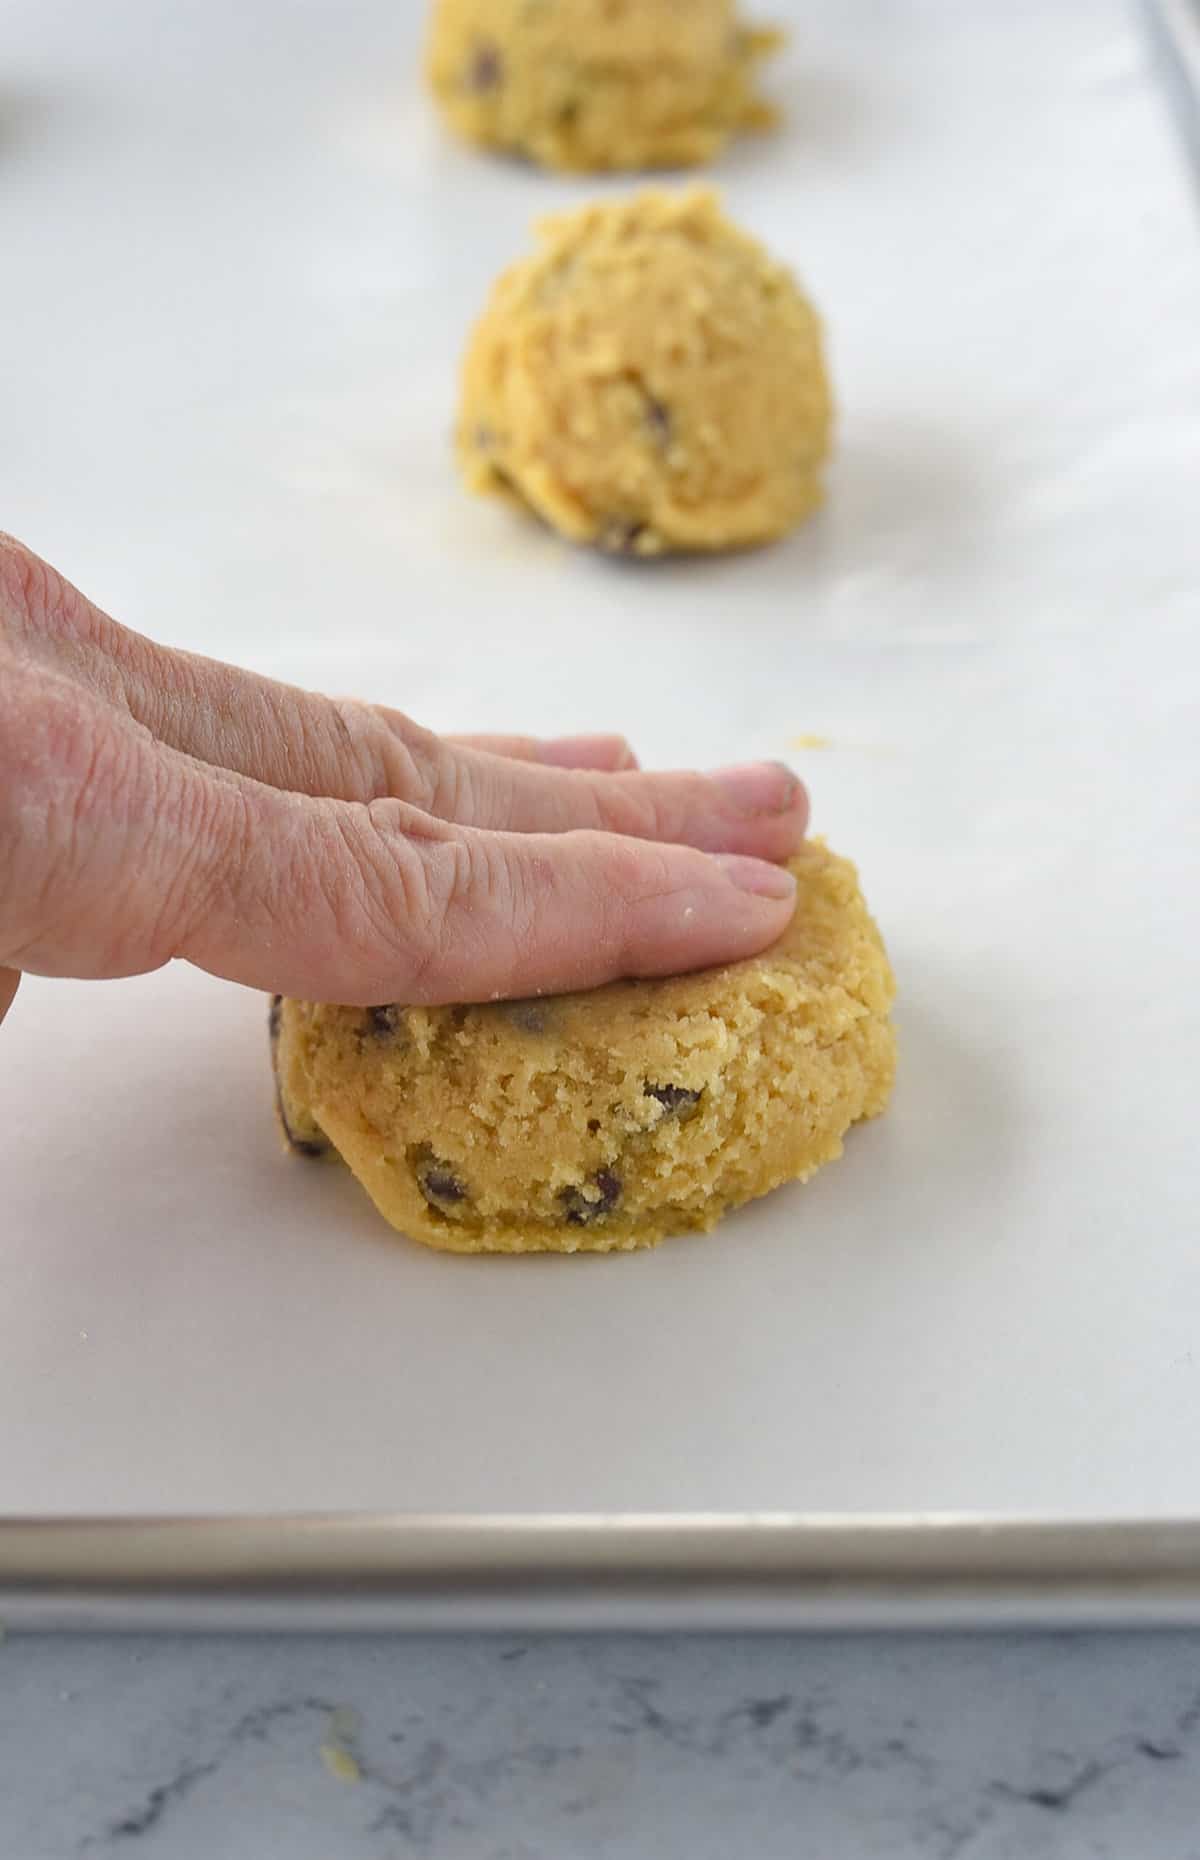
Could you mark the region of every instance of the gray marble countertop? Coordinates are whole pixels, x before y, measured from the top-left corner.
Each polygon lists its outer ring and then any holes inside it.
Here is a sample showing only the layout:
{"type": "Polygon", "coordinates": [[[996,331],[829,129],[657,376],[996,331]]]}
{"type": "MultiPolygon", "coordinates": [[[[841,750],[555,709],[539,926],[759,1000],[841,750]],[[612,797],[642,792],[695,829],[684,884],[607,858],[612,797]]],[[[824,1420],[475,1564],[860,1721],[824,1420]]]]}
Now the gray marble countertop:
{"type": "Polygon", "coordinates": [[[1200,1860],[1200,1635],[1062,1637],[145,1639],[11,1638],[0,1644],[0,1853],[4,1860],[72,1860],[73,1855],[150,1860],[408,1860],[642,1860],[784,1859],[1035,1860],[1040,1856],[1200,1860]]]}

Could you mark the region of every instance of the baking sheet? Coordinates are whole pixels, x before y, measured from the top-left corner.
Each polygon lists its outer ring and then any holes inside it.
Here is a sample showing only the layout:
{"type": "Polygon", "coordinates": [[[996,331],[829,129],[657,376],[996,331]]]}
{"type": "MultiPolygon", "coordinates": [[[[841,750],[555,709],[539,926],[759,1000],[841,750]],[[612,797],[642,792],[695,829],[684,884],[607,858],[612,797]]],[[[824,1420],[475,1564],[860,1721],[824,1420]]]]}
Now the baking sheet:
{"type": "MultiPolygon", "coordinates": [[[[620,1259],[447,1260],[391,1238],[348,1177],[281,1156],[272,1128],[262,1000],[181,968],[120,985],[26,982],[0,1038],[0,1506],[6,1516],[374,1514],[514,1519],[708,1516],[754,1536],[764,1514],[933,1524],[936,1517],[1079,1521],[1200,1520],[1200,1262],[1194,1105],[1200,413],[1200,258],[1188,181],[1137,19],[1117,4],[774,6],[796,29],[774,84],[789,114],[780,138],[741,144],[717,170],[732,209],[797,267],[826,315],[841,418],[827,509],[790,542],[752,557],[640,568],[595,560],[460,494],[446,448],[464,327],[535,213],[600,190],[475,157],[443,140],[413,76],[420,10],[403,4],[109,5],[20,0],[9,10],[0,115],[4,520],[120,618],[160,637],[334,690],[357,689],[454,728],[627,729],[651,763],[791,755],[811,783],[816,826],[857,860],[899,974],[902,1064],[893,1112],[850,1138],[844,1162],[696,1237],[620,1259]]],[[[28,1573],[21,1541],[0,1524],[0,1578],[28,1573]]],[[[273,1526],[277,1570],[301,1531],[273,1526]]]]}
{"type": "Polygon", "coordinates": [[[1162,77],[1175,110],[1179,129],[1194,163],[1200,168],[1200,0],[1145,0],[1146,21],[1160,64],[1162,77]]]}

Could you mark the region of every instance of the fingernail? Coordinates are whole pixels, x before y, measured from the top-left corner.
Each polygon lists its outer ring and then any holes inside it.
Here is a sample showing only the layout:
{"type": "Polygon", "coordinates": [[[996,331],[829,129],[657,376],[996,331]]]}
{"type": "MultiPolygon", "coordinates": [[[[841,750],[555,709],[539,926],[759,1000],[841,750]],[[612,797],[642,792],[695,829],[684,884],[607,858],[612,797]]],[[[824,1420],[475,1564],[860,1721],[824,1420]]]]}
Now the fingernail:
{"type": "Polygon", "coordinates": [[[778,901],[793,899],[796,891],[796,880],[787,868],[745,855],[729,854],[712,855],[733,885],[744,892],[778,901]]]}
{"type": "Polygon", "coordinates": [[[594,734],[544,740],[539,746],[540,760],[547,765],[571,768],[601,768],[617,772],[637,768],[636,758],[630,746],[621,738],[612,734],[594,734]]]}
{"type": "Polygon", "coordinates": [[[711,778],[736,810],[747,815],[778,815],[787,812],[794,805],[800,786],[799,779],[787,766],[779,762],[762,762],[724,768],[711,772],[711,778]]]}

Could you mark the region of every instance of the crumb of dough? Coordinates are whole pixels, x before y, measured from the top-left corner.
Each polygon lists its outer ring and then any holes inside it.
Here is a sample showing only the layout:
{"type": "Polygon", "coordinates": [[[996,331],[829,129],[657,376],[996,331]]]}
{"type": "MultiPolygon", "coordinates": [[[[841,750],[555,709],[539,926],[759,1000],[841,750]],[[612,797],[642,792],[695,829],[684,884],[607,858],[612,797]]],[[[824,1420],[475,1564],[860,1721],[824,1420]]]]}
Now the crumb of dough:
{"type": "Polygon", "coordinates": [[[333,1777],[342,1782],[352,1784],[361,1781],[361,1769],[359,1763],[350,1752],[337,1745],[322,1744],[320,1753],[326,1768],[333,1777]]]}
{"type": "Polygon", "coordinates": [[[425,62],[434,99],[455,131],[476,145],[524,156],[547,167],[575,172],[686,167],[708,162],[738,131],[766,129],[776,116],[757,90],[758,69],[782,44],[781,32],[741,24],[732,0],[435,0],[425,62]]]}
{"type": "Polygon", "coordinates": [[[359,1715],[351,1706],[337,1706],[329,1715],[326,1739],[320,1747],[320,1756],[328,1772],[339,1781],[350,1784],[363,1780],[361,1766],[348,1745],[357,1736],[359,1729],[359,1715]]]}
{"type": "Polygon", "coordinates": [[[590,992],[464,1007],[366,1009],[284,1000],[274,1052],[278,1085],[289,1123],[318,1126],[394,1228],[430,1246],[456,1252],[609,1251],[649,1246],[672,1234],[711,1228],[726,1211],[837,1158],[850,1125],[884,1110],[894,1077],[893,976],[851,864],[813,840],[789,863],[798,881],[797,913],[781,940],[758,957],[695,975],[616,983],[590,992]]]}
{"type": "Polygon", "coordinates": [[[457,448],[466,485],[531,511],[571,540],[627,557],[742,548],[780,537],[800,523],[822,499],[821,470],[828,453],[832,412],[818,317],[789,272],[727,218],[711,190],[651,191],[550,217],[540,224],[538,249],[503,272],[469,341],[462,369],[457,448]]]}

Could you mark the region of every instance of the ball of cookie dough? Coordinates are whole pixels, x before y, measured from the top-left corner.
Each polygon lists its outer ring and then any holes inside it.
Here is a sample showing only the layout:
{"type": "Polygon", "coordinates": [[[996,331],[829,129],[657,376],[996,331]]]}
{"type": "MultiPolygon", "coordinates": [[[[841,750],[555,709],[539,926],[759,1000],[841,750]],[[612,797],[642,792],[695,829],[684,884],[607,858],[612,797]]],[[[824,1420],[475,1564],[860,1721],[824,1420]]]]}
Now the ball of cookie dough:
{"type": "Polygon", "coordinates": [[[773,114],[754,92],[758,66],[780,43],[780,34],[739,25],[732,0],[437,0],[433,10],[427,58],[429,79],[440,106],[455,129],[473,143],[523,154],[558,169],[593,171],[694,165],[710,159],[737,130],[769,125],[773,114]]]}
{"type": "Polygon", "coordinates": [[[798,524],[821,498],[820,469],[828,449],[831,410],[818,318],[787,270],[724,216],[712,192],[693,190],[678,194],[651,192],[553,217],[540,224],[541,247],[501,276],[469,343],[463,367],[457,441],[461,465],[469,488],[514,499],[574,541],[637,556],[737,548],[774,539],[798,524]]]}
{"type": "Polygon", "coordinates": [[[615,984],[588,993],[470,1007],[363,1009],[283,1001],[274,1052],[283,1126],[310,1154],[321,1140],[332,1144],[394,1228],[433,1247],[457,1252],[602,1251],[648,1246],[671,1234],[712,1227],[724,1212],[837,1158],[849,1126],[884,1109],[894,1077],[893,975],[850,864],[813,841],[790,864],[798,879],[798,904],[791,926],[779,942],[758,958],[692,976],[615,984]]]}

